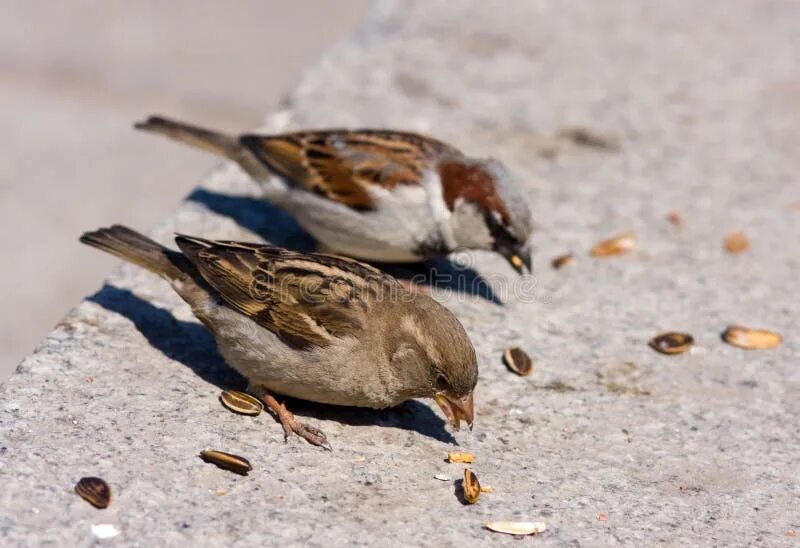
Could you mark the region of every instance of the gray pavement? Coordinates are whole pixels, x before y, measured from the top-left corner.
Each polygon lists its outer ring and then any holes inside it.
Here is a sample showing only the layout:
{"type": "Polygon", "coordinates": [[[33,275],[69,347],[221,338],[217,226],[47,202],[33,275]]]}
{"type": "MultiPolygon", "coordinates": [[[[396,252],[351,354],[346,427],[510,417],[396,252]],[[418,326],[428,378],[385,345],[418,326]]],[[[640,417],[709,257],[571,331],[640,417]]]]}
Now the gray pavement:
{"type": "Polygon", "coordinates": [[[0,175],[0,247],[9,250],[0,277],[0,379],[4,379],[71,307],[96,286],[97,280],[115,264],[110,256],[77,254],[73,235],[89,226],[120,221],[149,227],[172,209],[217,162],[207,155],[181,147],[165,148],[159,141],[132,131],[131,123],[156,110],[226,128],[251,128],[292,88],[304,69],[330,46],[348,34],[365,13],[369,0],[305,0],[293,3],[276,0],[251,0],[223,3],[205,0],[163,2],[152,0],[131,2],[74,0],[62,3],[43,0],[13,0],[0,3],[0,175]]]}
{"type": "MultiPolygon", "coordinates": [[[[293,439],[284,444],[279,426],[269,417],[234,417],[216,401],[221,388],[242,386],[216,353],[210,338],[163,281],[130,265],[115,268],[101,291],[76,307],[0,389],[0,544],[95,544],[91,525],[112,524],[120,533],[108,544],[176,546],[194,542],[210,545],[517,545],[513,539],[482,530],[484,521],[503,519],[546,521],[549,530],[525,543],[547,545],[796,546],[800,529],[800,344],[796,335],[800,308],[795,289],[800,272],[800,155],[800,42],[795,37],[800,5],[794,1],[626,2],[381,2],[360,31],[311,69],[283,108],[266,118],[266,130],[324,126],[388,126],[429,132],[472,153],[500,157],[522,178],[536,218],[534,276],[521,283],[500,259],[484,253],[469,257],[472,267],[491,281],[504,306],[475,295],[435,292],[461,319],[476,344],[481,368],[475,431],[450,434],[429,402],[410,403],[398,410],[371,412],[291,402],[293,409],[326,432],[335,449],[330,454],[293,439]],[[437,481],[435,473],[458,478],[463,467],[442,461],[454,447],[477,454],[473,470],[495,490],[470,507],[460,504],[453,481],[437,481]],[[725,345],[718,334],[734,322],[781,331],[786,341],[774,350],[748,351],[725,345]],[[71,492],[74,483],[85,474],[105,477],[116,495],[108,510],[95,510],[71,492]],[[248,457],[255,467],[248,478],[236,476],[202,462],[196,455],[204,447],[230,451],[248,457]],[[647,347],[649,338],[665,330],[686,330],[697,339],[691,353],[663,356],[647,347]],[[590,259],[591,244],[626,229],[636,232],[638,247],[626,256],[590,259]],[[531,377],[515,377],[499,362],[503,349],[513,344],[526,348],[537,364],[531,377]],[[619,151],[605,151],[556,138],[560,132],[577,126],[619,141],[619,151]],[[731,229],[747,232],[752,247],[740,256],[724,253],[721,240],[731,229]],[[562,270],[551,270],[549,260],[571,250],[577,259],[562,270]],[[670,210],[680,211],[684,224],[676,228],[665,219],[670,210]]],[[[256,237],[299,248],[309,244],[290,219],[256,199],[259,191],[233,166],[225,165],[151,233],[166,243],[174,231],[228,238],[256,237]]],[[[89,257],[98,251],[75,248],[74,253],[89,257]]]]}

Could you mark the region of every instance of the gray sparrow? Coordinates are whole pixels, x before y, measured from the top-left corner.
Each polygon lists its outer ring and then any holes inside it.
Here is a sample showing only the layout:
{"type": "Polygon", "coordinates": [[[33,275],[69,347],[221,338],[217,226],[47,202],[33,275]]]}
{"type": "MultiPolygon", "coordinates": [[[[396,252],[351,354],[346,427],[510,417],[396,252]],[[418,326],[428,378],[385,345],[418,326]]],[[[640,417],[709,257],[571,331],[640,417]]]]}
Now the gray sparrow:
{"type": "Polygon", "coordinates": [[[326,404],[379,408],[394,406],[413,398],[434,398],[455,430],[462,420],[473,425],[473,391],[477,382],[478,370],[475,351],[462,325],[450,311],[427,295],[409,291],[387,274],[352,259],[322,254],[304,254],[265,244],[216,241],[177,234],[175,240],[180,251],[174,251],[122,225],[85,233],[79,240],[149,270],[165,279],[213,334],[223,359],[249,381],[249,391],[260,399],[277,415],[287,437],[293,432],[315,445],[328,446],[326,437],[320,430],[300,422],[274,396],[278,394],[326,404]]]}
{"type": "Polygon", "coordinates": [[[370,261],[391,262],[414,262],[446,255],[458,249],[494,250],[504,256],[518,272],[530,271],[531,259],[527,244],[532,227],[531,213],[522,192],[505,167],[496,160],[469,158],[452,146],[432,138],[410,132],[368,129],[354,130],[314,130],[272,135],[247,134],[238,136],[224,134],[160,117],[150,117],[135,128],[161,134],[234,160],[261,186],[267,199],[288,212],[325,248],[335,253],[370,261]]]}

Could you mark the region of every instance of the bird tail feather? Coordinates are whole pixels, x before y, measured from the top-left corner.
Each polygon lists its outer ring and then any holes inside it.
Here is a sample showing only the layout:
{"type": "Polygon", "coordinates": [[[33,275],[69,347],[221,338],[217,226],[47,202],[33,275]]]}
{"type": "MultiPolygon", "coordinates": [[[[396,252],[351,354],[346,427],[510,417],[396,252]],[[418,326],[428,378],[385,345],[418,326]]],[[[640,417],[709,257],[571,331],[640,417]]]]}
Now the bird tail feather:
{"type": "Polygon", "coordinates": [[[79,239],[82,243],[99,249],[144,268],[156,274],[171,280],[184,278],[186,273],[181,263],[189,263],[182,255],[167,248],[147,237],[131,229],[121,225],[114,225],[110,227],[84,233],[79,239]]]}
{"type": "Polygon", "coordinates": [[[211,152],[220,156],[226,157],[237,162],[241,160],[243,148],[239,141],[238,137],[210,130],[159,116],[150,116],[147,120],[134,124],[136,129],[160,134],[170,138],[211,152]]]}

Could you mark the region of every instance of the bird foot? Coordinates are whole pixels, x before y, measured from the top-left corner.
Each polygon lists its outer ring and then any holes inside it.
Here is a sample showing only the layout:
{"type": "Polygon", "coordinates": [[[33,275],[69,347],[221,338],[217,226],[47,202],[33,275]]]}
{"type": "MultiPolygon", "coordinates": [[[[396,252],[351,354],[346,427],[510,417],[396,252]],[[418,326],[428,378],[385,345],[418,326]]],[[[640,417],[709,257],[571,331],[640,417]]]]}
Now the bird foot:
{"type": "Polygon", "coordinates": [[[286,408],[285,404],[280,403],[269,393],[265,387],[259,386],[250,386],[247,391],[258,397],[276,416],[283,428],[284,432],[284,440],[288,441],[289,436],[293,434],[300,437],[313,445],[322,447],[330,451],[332,448],[325,434],[320,430],[301,422],[286,408]]]}
{"type": "Polygon", "coordinates": [[[304,439],[313,445],[319,446],[331,451],[332,449],[325,434],[320,430],[297,420],[295,416],[287,410],[284,404],[280,405],[281,410],[276,412],[284,430],[285,440],[286,442],[290,435],[294,434],[304,439]]]}

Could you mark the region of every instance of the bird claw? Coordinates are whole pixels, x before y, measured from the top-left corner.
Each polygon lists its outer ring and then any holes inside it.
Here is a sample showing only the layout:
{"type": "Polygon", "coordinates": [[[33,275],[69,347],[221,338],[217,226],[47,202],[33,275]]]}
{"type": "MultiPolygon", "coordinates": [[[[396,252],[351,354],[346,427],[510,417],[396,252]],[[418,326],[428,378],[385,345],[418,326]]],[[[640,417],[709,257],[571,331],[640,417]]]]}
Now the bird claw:
{"type": "Polygon", "coordinates": [[[284,430],[284,441],[287,442],[290,435],[295,434],[313,445],[322,447],[327,450],[331,451],[332,447],[328,441],[326,436],[321,430],[306,424],[299,421],[282,405],[284,413],[279,416],[284,430]]]}
{"type": "Polygon", "coordinates": [[[284,432],[284,441],[287,442],[291,434],[297,435],[311,444],[332,451],[332,447],[328,441],[326,435],[320,430],[297,420],[293,413],[290,412],[283,403],[279,403],[263,386],[255,385],[251,385],[247,391],[257,396],[269,409],[273,411],[283,428],[284,432]]]}

